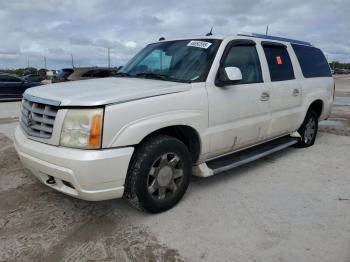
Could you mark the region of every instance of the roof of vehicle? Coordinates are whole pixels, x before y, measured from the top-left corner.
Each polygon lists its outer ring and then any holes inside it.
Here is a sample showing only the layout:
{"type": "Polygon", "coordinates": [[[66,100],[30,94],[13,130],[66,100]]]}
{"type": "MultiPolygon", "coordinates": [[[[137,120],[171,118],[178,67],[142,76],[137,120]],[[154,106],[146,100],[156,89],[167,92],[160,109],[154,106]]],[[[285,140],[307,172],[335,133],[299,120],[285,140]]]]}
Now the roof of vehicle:
{"type": "Polygon", "coordinates": [[[241,37],[245,38],[262,39],[270,40],[274,41],[303,45],[308,46],[312,46],[312,44],[308,42],[305,41],[288,38],[269,35],[260,34],[256,33],[250,33],[242,32],[235,35],[228,35],[224,36],[220,35],[202,36],[187,37],[183,38],[173,39],[168,39],[157,41],[160,42],[165,41],[180,40],[201,39],[214,39],[223,40],[227,38],[237,37],[241,38],[241,37]]]}

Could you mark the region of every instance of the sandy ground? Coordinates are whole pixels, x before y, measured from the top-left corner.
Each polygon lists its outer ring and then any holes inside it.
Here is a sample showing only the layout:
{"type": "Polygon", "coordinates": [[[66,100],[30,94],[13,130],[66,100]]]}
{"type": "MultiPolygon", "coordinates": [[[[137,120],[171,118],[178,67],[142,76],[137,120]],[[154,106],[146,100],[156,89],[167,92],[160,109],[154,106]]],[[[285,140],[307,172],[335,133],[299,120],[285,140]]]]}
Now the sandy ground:
{"type": "Polygon", "coordinates": [[[335,78],[336,85],[335,100],[333,106],[331,115],[329,119],[320,123],[320,131],[324,131],[330,133],[342,135],[350,136],[350,75],[340,75],[335,78]]]}
{"type": "MultiPolygon", "coordinates": [[[[317,261],[350,261],[350,195],[349,191],[350,181],[349,171],[350,167],[350,136],[329,134],[333,133],[342,134],[343,129],[339,129],[339,121],[348,122],[349,116],[348,105],[335,105],[330,121],[322,123],[321,130],[313,147],[306,149],[291,148],[234,170],[209,178],[193,178],[188,191],[183,200],[174,209],[156,216],[138,212],[122,199],[94,203],[78,200],[56,192],[40,183],[23,168],[13,147],[12,138],[13,131],[17,124],[19,103],[2,103],[0,110],[0,261],[185,261],[250,261],[254,262],[317,261]]],[[[341,78],[336,80],[337,86],[337,97],[350,97],[350,79],[341,78]]],[[[347,135],[348,129],[342,127],[347,135]]]]}

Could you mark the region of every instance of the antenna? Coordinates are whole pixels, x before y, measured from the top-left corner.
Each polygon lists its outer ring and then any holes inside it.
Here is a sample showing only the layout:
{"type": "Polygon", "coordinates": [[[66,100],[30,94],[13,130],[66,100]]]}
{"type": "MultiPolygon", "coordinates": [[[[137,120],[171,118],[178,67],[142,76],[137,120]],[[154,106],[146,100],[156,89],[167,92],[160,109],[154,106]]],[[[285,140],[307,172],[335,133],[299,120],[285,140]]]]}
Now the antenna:
{"type": "Polygon", "coordinates": [[[213,27],[211,27],[210,32],[205,35],[208,36],[212,36],[214,34],[212,33],[213,27]]]}
{"type": "Polygon", "coordinates": [[[268,35],[269,25],[267,25],[266,30],[266,35],[268,35]]]}
{"type": "Polygon", "coordinates": [[[165,39],[165,37],[161,37],[157,40],[160,41],[164,41],[165,39]]]}

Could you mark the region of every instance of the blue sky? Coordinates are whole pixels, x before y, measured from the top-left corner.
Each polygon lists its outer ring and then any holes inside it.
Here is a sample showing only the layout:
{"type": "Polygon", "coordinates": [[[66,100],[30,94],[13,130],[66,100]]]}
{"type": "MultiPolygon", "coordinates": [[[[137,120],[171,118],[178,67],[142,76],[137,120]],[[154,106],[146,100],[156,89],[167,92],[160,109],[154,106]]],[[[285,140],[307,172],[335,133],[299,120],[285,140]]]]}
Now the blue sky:
{"type": "Polygon", "coordinates": [[[155,41],[161,36],[172,38],[195,36],[202,36],[214,26],[214,34],[223,35],[231,35],[242,31],[264,33],[267,24],[269,27],[269,34],[294,38],[309,41],[323,50],[329,60],[337,60],[343,62],[350,62],[350,1],[346,0],[302,0],[285,1],[281,0],[247,0],[243,1],[233,0],[190,0],[184,1],[160,0],[138,1],[120,0],[116,1],[108,0],[62,0],[58,1],[52,0],[1,0],[0,19],[0,68],[7,68],[26,67],[28,58],[31,66],[44,67],[44,55],[46,58],[48,67],[54,69],[70,66],[70,54],[73,54],[76,66],[107,66],[107,48],[111,47],[111,59],[112,65],[122,65],[146,44],[155,41]]]}

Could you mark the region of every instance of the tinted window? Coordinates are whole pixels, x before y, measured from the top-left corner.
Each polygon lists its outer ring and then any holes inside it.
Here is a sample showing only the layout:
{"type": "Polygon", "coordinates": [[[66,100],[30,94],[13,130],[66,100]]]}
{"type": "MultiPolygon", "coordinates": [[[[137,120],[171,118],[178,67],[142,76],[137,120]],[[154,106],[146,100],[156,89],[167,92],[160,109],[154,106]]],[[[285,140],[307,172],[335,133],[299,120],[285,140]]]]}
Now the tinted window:
{"type": "Polygon", "coordinates": [[[21,82],[21,79],[20,79],[16,77],[4,75],[3,75],[1,76],[0,77],[0,81],[5,82],[21,82]]]}
{"type": "Polygon", "coordinates": [[[89,71],[88,71],[81,76],[83,77],[94,77],[94,71],[96,70],[91,70],[89,71]]]}
{"type": "Polygon", "coordinates": [[[251,45],[247,46],[232,46],[224,60],[223,65],[225,67],[238,67],[241,71],[242,75],[242,79],[239,83],[243,84],[252,83],[262,82],[262,77],[260,63],[256,49],[256,47],[251,45]]]}
{"type": "Polygon", "coordinates": [[[107,70],[91,70],[87,72],[82,75],[82,77],[94,77],[99,78],[108,77],[110,76],[110,72],[107,70]]]}
{"type": "Polygon", "coordinates": [[[110,72],[107,70],[95,70],[97,71],[95,75],[95,77],[101,78],[108,77],[110,76],[110,72]]]}
{"type": "Polygon", "coordinates": [[[293,69],[289,55],[286,48],[282,46],[274,46],[264,45],[263,47],[268,64],[270,75],[271,81],[277,81],[290,80],[295,78],[293,69]]]}
{"type": "Polygon", "coordinates": [[[63,69],[59,71],[58,76],[61,78],[66,78],[74,72],[74,70],[72,69],[63,69]]]}
{"type": "Polygon", "coordinates": [[[325,57],[320,49],[308,46],[292,44],[294,50],[300,65],[303,74],[305,78],[320,77],[331,77],[331,72],[328,63],[325,57]]]}

